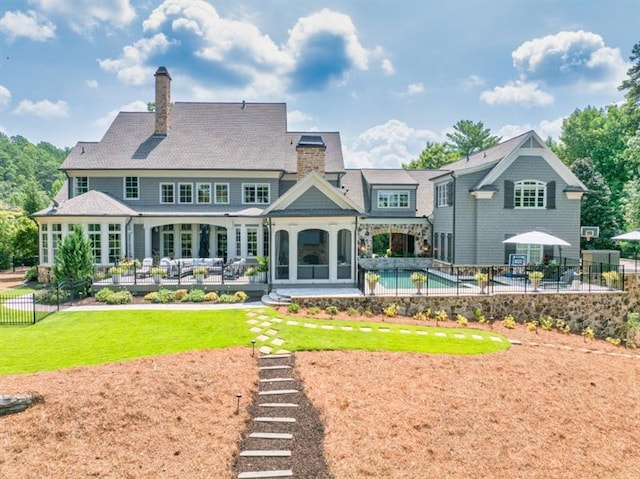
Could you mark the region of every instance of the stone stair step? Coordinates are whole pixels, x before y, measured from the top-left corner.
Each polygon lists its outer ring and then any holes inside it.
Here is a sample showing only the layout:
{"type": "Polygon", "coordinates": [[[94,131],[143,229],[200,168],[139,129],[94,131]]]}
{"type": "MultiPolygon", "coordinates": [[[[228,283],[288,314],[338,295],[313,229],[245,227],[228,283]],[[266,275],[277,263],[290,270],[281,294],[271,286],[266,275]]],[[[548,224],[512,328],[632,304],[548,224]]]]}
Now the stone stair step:
{"type": "Polygon", "coordinates": [[[296,418],[284,417],[257,417],[253,419],[256,422],[266,422],[287,423],[292,423],[296,422],[296,418]]]}
{"type": "Polygon", "coordinates": [[[268,355],[260,356],[259,359],[278,359],[289,358],[293,355],[289,354],[275,354],[271,355],[268,355]]]}
{"type": "Polygon", "coordinates": [[[280,390],[262,391],[258,392],[259,397],[260,396],[274,395],[278,395],[295,394],[299,392],[298,390],[292,389],[284,389],[280,390]]]}
{"type": "Polygon", "coordinates": [[[271,379],[260,379],[260,382],[263,383],[269,383],[284,382],[293,381],[296,379],[292,378],[273,378],[271,379]]]}
{"type": "Polygon", "coordinates": [[[291,450],[247,450],[240,452],[240,457],[291,457],[291,450]]]}
{"type": "Polygon", "coordinates": [[[262,403],[264,404],[259,404],[260,407],[277,408],[295,408],[300,406],[298,404],[290,403],[262,403]]]}
{"type": "Polygon", "coordinates": [[[275,470],[271,471],[252,471],[244,472],[239,474],[238,479],[267,479],[285,477],[292,477],[294,473],[290,470],[275,470]]]}
{"type": "Polygon", "coordinates": [[[261,432],[254,432],[249,435],[250,438],[265,439],[293,439],[293,434],[289,433],[281,433],[261,432]]]}
{"type": "Polygon", "coordinates": [[[285,365],[276,365],[272,366],[265,366],[259,367],[259,370],[274,370],[291,369],[291,366],[285,365]]]}

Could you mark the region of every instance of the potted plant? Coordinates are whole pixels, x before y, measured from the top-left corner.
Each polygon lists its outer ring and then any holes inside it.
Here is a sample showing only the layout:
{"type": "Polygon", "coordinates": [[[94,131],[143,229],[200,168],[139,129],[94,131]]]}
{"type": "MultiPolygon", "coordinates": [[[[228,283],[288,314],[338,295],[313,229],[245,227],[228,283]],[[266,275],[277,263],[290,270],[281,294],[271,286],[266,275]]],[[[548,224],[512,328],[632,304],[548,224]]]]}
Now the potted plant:
{"type": "Polygon", "coordinates": [[[160,267],[155,267],[150,270],[151,274],[155,283],[157,284],[161,284],[162,279],[166,277],[167,273],[165,269],[160,267]]]}
{"type": "Polygon", "coordinates": [[[197,284],[202,284],[204,280],[205,275],[208,273],[208,269],[202,266],[198,266],[193,268],[192,273],[195,279],[197,284]]]}
{"type": "Polygon", "coordinates": [[[411,280],[414,284],[417,290],[417,294],[419,295],[421,294],[421,290],[424,285],[427,281],[428,279],[427,275],[423,272],[419,271],[416,271],[411,274],[411,280]]]}
{"type": "Polygon", "coordinates": [[[611,290],[613,289],[613,284],[619,280],[619,275],[617,271],[607,271],[603,273],[602,274],[602,278],[603,278],[608,289],[611,290]]]}
{"type": "Polygon", "coordinates": [[[255,283],[258,279],[257,274],[258,276],[258,273],[257,268],[251,267],[250,267],[245,271],[245,275],[249,278],[249,282],[251,283],[255,283]]]}
{"type": "Polygon", "coordinates": [[[533,287],[533,291],[538,291],[539,286],[544,276],[544,273],[540,271],[533,271],[528,273],[528,277],[533,287]]]}
{"type": "Polygon", "coordinates": [[[481,290],[481,294],[485,294],[486,292],[486,288],[488,284],[488,274],[480,272],[475,275],[475,279],[478,285],[478,286],[481,290]]]}
{"type": "Polygon", "coordinates": [[[114,266],[109,269],[109,274],[111,275],[113,284],[119,284],[121,281],[121,277],[125,270],[125,269],[120,266],[114,266]]]}
{"type": "Polygon", "coordinates": [[[257,268],[256,266],[257,280],[260,282],[267,282],[267,275],[269,268],[269,257],[257,256],[256,261],[257,259],[257,268]]]}
{"type": "Polygon", "coordinates": [[[370,271],[368,271],[365,275],[365,281],[366,281],[369,288],[369,291],[371,295],[373,295],[375,290],[376,286],[380,279],[380,275],[374,272],[370,271]]]}

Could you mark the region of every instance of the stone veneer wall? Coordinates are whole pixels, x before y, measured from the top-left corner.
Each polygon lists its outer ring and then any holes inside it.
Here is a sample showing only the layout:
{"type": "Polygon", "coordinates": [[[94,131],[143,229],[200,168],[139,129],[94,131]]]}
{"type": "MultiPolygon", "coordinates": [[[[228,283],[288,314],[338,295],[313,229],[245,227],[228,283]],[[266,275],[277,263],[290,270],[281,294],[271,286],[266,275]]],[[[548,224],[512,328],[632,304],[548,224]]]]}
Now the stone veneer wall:
{"type": "Polygon", "coordinates": [[[466,296],[414,296],[392,297],[379,296],[308,298],[297,297],[293,299],[303,307],[318,306],[324,309],[328,306],[334,306],[343,311],[351,307],[361,311],[369,309],[375,314],[380,314],[387,305],[394,303],[399,306],[399,314],[412,317],[415,313],[429,309],[433,311],[445,309],[451,317],[460,314],[472,319],[474,310],[479,309],[487,316],[499,320],[511,313],[519,323],[538,319],[540,315],[550,315],[557,318],[563,318],[574,332],[580,332],[589,326],[595,331],[598,337],[619,337],[624,329],[624,321],[628,312],[640,312],[640,275],[625,275],[625,292],[585,292],[567,293],[470,295],[466,296]]]}
{"type": "Polygon", "coordinates": [[[389,269],[425,269],[431,266],[431,259],[427,258],[413,257],[404,258],[400,257],[392,257],[390,258],[359,258],[358,262],[360,266],[366,269],[374,269],[378,270],[389,269]]]}

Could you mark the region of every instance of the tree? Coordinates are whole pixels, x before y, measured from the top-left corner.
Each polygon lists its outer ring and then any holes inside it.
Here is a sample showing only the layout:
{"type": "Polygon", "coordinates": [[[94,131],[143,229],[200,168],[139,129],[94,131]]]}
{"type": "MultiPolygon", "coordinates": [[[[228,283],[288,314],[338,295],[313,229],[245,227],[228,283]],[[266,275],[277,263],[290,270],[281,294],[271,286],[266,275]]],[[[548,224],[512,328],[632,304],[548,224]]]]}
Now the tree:
{"type": "Polygon", "coordinates": [[[603,176],[597,172],[590,158],[576,160],[571,167],[573,172],[587,187],[591,191],[582,197],[581,204],[581,226],[598,226],[600,230],[600,236],[587,242],[585,238],[581,238],[581,249],[610,249],[614,247],[614,243],[610,238],[615,235],[619,224],[619,214],[614,203],[610,202],[611,192],[603,176]]]}
{"type": "Polygon", "coordinates": [[[47,195],[41,190],[39,186],[34,180],[30,180],[25,186],[23,190],[23,194],[22,207],[25,212],[30,215],[44,208],[47,203],[47,195]]]}
{"type": "Polygon", "coordinates": [[[628,105],[632,108],[637,108],[640,104],[640,41],[633,46],[631,55],[629,58],[633,65],[627,72],[628,78],[624,80],[618,88],[621,90],[627,90],[625,95],[628,105]]]}
{"type": "Polygon", "coordinates": [[[426,146],[422,151],[417,159],[411,161],[410,163],[401,165],[405,169],[437,169],[458,159],[458,155],[447,143],[427,142],[426,146]]]}
{"type": "Polygon", "coordinates": [[[624,188],[624,194],[621,201],[623,209],[624,219],[626,223],[627,229],[635,230],[640,229],[640,176],[637,178],[627,183],[624,188]]]}
{"type": "Polygon", "coordinates": [[[12,241],[13,253],[16,257],[20,257],[24,258],[29,257],[33,257],[38,255],[38,229],[37,225],[32,219],[25,216],[19,216],[16,221],[12,241]]]}
{"type": "Polygon", "coordinates": [[[79,226],[75,226],[71,232],[61,242],[55,258],[55,264],[53,269],[56,281],[71,280],[85,280],[89,282],[93,279],[94,268],[93,263],[92,246],[91,242],[79,226]]]}
{"type": "Polygon", "coordinates": [[[495,145],[502,139],[492,135],[489,128],[485,128],[482,122],[475,123],[469,120],[460,120],[454,126],[455,133],[447,133],[447,138],[451,141],[447,145],[460,156],[467,156],[477,151],[485,149],[495,145]]]}

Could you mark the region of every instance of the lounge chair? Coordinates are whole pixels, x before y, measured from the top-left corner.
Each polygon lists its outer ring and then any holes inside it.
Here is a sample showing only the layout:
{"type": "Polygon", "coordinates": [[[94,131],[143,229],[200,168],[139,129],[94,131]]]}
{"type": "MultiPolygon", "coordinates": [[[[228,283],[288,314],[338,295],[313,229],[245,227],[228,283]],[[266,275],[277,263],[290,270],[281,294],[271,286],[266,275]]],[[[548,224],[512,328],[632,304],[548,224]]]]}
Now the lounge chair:
{"type": "Polygon", "coordinates": [[[562,274],[558,281],[550,280],[543,280],[540,287],[545,289],[548,288],[559,289],[566,288],[570,288],[573,281],[578,278],[578,274],[573,270],[569,269],[562,274]]]}
{"type": "Polygon", "coordinates": [[[136,270],[136,273],[137,277],[141,278],[145,278],[150,276],[150,272],[153,265],[153,258],[144,258],[141,267],[136,270]]]}

